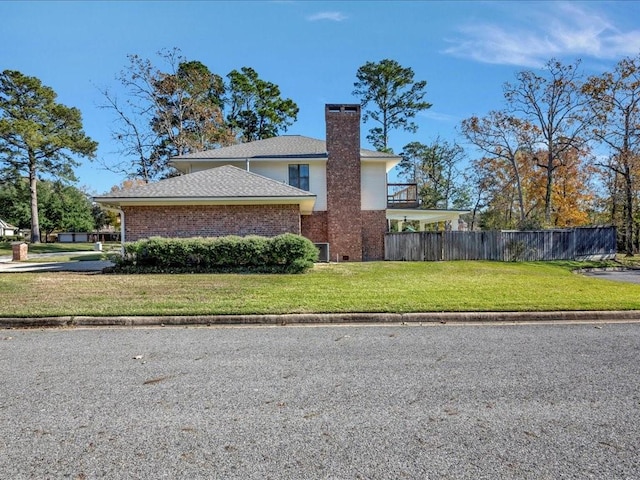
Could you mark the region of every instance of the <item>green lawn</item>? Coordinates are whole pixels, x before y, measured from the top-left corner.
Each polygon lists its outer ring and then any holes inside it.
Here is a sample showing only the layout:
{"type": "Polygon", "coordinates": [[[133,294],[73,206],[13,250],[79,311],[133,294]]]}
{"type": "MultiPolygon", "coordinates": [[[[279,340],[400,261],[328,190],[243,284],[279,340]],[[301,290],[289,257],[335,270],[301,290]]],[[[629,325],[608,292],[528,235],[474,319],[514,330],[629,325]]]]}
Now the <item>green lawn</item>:
{"type": "Polygon", "coordinates": [[[0,316],[115,315],[177,315],[366,312],[511,311],[584,310],[623,310],[640,309],[640,285],[621,283],[586,277],[572,272],[574,268],[590,265],[576,262],[555,262],[507,263],[471,262],[378,262],[331,264],[318,264],[310,272],[300,275],[215,275],[211,274],[173,275],[106,275],[63,273],[0,274],[0,316]]]}

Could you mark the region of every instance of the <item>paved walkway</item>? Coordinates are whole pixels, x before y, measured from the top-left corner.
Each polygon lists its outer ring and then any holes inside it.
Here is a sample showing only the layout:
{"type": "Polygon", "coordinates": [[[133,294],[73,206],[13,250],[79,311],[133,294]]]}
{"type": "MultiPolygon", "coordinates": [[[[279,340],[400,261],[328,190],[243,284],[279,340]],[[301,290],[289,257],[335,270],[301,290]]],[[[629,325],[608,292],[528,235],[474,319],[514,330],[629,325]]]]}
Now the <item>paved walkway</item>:
{"type": "MultiPolygon", "coordinates": [[[[100,272],[105,268],[113,265],[112,261],[104,260],[80,261],[58,262],[48,262],[44,261],[32,262],[12,262],[12,256],[0,256],[0,273],[39,272],[61,271],[80,272],[100,272]]],[[[98,252],[93,251],[79,252],[61,252],[41,254],[29,254],[28,258],[33,259],[35,258],[40,260],[48,258],[52,258],[73,255],[71,256],[93,255],[98,252]]]]}

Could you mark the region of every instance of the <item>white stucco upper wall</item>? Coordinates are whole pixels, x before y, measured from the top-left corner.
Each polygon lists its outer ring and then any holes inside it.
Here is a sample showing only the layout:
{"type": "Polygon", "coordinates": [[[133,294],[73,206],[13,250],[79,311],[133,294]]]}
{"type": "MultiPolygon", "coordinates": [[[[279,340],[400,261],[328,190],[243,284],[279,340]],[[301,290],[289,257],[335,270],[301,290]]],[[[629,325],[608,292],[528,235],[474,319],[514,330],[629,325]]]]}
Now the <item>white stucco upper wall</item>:
{"type": "Polygon", "coordinates": [[[385,163],[363,161],[361,164],[361,210],[385,210],[387,207],[387,179],[386,174],[387,172],[385,163]]]}
{"type": "MultiPolygon", "coordinates": [[[[289,159],[262,159],[249,161],[249,171],[280,182],[289,183],[289,166],[293,163],[309,164],[309,190],[316,195],[316,202],[313,210],[321,212],[327,210],[327,173],[326,169],[327,163],[325,159],[300,159],[294,162],[289,159]]],[[[362,192],[361,199],[361,210],[385,210],[387,206],[387,163],[378,161],[364,159],[361,164],[360,176],[362,192]]],[[[221,166],[221,162],[194,162],[191,166],[190,173],[221,166]]],[[[245,161],[225,161],[224,164],[244,169],[248,168],[245,161]]]]}
{"type": "MultiPolygon", "coordinates": [[[[314,207],[314,211],[325,211],[327,207],[326,182],[326,159],[297,159],[293,161],[290,159],[261,159],[249,161],[249,170],[254,173],[288,184],[288,166],[292,164],[309,164],[309,184],[310,192],[316,195],[316,202],[314,207]]],[[[190,173],[220,166],[222,162],[200,162],[192,164],[190,173]]],[[[246,161],[224,161],[224,164],[232,165],[242,169],[246,169],[247,165],[246,161]]]]}
{"type": "MultiPolygon", "coordinates": [[[[249,161],[249,171],[288,184],[288,165],[295,164],[309,164],[309,187],[311,192],[316,195],[314,211],[326,211],[327,207],[326,166],[326,159],[278,159],[270,158],[249,161]]],[[[361,210],[385,210],[387,206],[387,164],[378,160],[370,160],[364,159],[361,163],[361,210]]],[[[220,166],[222,162],[218,161],[205,162],[200,161],[192,164],[189,171],[190,173],[220,166]]],[[[224,161],[224,163],[243,169],[247,168],[246,161],[224,161]]]]}
{"type": "Polygon", "coordinates": [[[292,164],[309,164],[309,191],[316,195],[316,202],[314,207],[314,211],[325,211],[327,207],[326,180],[326,160],[318,161],[317,160],[307,161],[303,159],[293,162],[290,160],[285,161],[253,162],[250,163],[250,171],[284,183],[288,183],[288,167],[292,164]]]}

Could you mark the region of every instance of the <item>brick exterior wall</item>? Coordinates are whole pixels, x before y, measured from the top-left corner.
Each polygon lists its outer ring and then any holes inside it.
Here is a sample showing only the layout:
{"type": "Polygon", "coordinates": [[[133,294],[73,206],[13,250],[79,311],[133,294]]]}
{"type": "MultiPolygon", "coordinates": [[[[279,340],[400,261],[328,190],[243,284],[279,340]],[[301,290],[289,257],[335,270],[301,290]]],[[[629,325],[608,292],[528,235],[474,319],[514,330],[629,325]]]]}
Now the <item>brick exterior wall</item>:
{"type": "Polygon", "coordinates": [[[387,229],[386,211],[382,210],[375,211],[362,211],[362,232],[363,254],[363,260],[367,261],[384,260],[384,236],[387,229]]]}
{"type": "Polygon", "coordinates": [[[318,212],[313,212],[312,215],[305,215],[301,216],[301,234],[315,243],[328,243],[327,226],[327,211],[320,211],[318,212]]]}
{"type": "Polygon", "coordinates": [[[125,241],[133,241],[154,236],[187,238],[192,237],[213,237],[229,235],[246,235],[274,236],[284,233],[301,234],[299,205],[223,205],[211,206],[149,206],[121,207],[125,214],[125,241]]]}
{"type": "Polygon", "coordinates": [[[360,105],[325,105],[326,141],[328,155],[327,166],[327,233],[332,258],[351,261],[362,261],[362,249],[361,173],[360,152],[360,105]]]}
{"type": "Polygon", "coordinates": [[[125,214],[126,241],[133,241],[154,236],[171,237],[212,237],[230,235],[252,235],[273,236],[283,233],[300,234],[317,243],[330,243],[331,260],[345,261],[384,260],[384,234],[387,228],[386,214],[385,210],[361,211],[360,105],[350,105],[325,105],[327,164],[326,177],[327,211],[300,216],[298,205],[194,206],[159,206],[123,207],[125,214]]]}

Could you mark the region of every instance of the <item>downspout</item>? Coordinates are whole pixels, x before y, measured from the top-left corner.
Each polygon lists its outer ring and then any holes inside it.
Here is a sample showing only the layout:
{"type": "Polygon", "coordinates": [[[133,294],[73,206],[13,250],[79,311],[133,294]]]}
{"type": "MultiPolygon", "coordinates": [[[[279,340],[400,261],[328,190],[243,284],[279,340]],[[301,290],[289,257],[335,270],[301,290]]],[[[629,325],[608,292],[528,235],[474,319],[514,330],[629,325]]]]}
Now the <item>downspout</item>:
{"type": "Polygon", "coordinates": [[[104,206],[103,204],[101,207],[108,211],[114,212],[120,214],[121,224],[121,254],[124,259],[125,253],[125,216],[124,211],[119,208],[104,206]]]}

